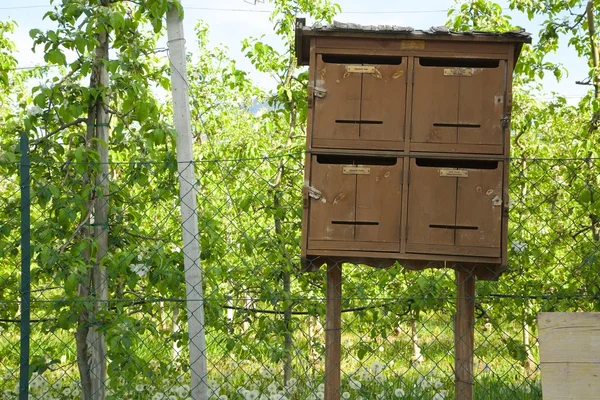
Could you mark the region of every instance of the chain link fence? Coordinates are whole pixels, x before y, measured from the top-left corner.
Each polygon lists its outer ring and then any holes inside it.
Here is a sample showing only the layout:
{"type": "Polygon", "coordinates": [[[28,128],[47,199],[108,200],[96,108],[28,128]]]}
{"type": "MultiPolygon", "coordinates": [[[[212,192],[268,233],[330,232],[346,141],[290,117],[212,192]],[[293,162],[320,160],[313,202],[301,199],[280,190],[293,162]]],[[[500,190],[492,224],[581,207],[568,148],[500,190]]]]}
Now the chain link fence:
{"type": "MultiPolygon", "coordinates": [[[[107,341],[107,380],[102,382],[108,399],[191,399],[186,308],[186,295],[176,163],[114,162],[109,165],[109,230],[108,254],[99,261],[107,270],[108,301],[101,301],[90,284],[90,270],[96,266],[98,224],[94,219],[94,200],[100,196],[98,166],[92,162],[49,163],[33,156],[30,161],[31,177],[30,324],[23,324],[21,305],[21,234],[19,162],[0,163],[0,387],[1,399],[19,399],[19,368],[28,359],[28,392],[32,399],[83,399],[82,371],[94,361],[89,332],[95,330],[107,341]],[[21,329],[30,332],[30,354],[22,360],[19,349],[21,329]]],[[[193,163],[198,181],[198,207],[204,299],[187,299],[202,302],[205,312],[207,378],[211,399],[323,399],[325,336],[325,267],[314,273],[301,273],[300,249],[304,153],[252,159],[206,160],[193,163]]],[[[599,271],[600,161],[592,159],[512,159],[511,164],[509,247],[509,269],[496,281],[476,281],[474,391],[476,399],[541,399],[536,317],[539,311],[593,311],[599,309],[599,271]]],[[[449,399],[454,397],[454,351],[453,318],[456,308],[455,271],[445,269],[407,270],[398,264],[385,269],[343,264],[342,397],[346,399],[449,399]]]]}

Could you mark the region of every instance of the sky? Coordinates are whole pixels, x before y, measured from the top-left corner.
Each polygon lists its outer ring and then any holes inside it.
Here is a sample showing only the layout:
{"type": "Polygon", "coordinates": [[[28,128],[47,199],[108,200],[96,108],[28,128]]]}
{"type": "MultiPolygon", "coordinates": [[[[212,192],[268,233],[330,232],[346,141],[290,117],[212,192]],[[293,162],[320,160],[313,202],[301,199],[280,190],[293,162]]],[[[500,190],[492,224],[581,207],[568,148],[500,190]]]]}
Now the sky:
{"type": "MultiPolygon", "coordinates": [[[[187,39],[187,51],[195,52],[194,27],[200,18],[207,22],[210,28],[210,40],[213,45],[225,45],[241,69],[252,71],[252,67],[240,50],[243,38],[264,36],[265,40],[277,48],[280,44],[272,31],[272,25],[269,20],[269,11],[273,7],[267,2],[254,4],[254,0],[181,0],[185,11],[184,28],[187,39]]],[[[416,29],[426,29],[444,24],[447,18],[447,10],[455,4],[455,0],[424,0],[417,2],[402,0],[336,0],[342,8],[342,13],[335,18],[339,21],[366,24],[389,24],[414,27],[416,29]]],[[[28,31],[32,29],[53,29],[52,21],[43,20],[43,15],[51,9],[49,0],[0,0],[0,20],[12,19],[17,22],[18,26],[13,39],[17,45],[19,66],[24,67],[44,64],[42,49],[35,53],[31,52],[32,42],[28,31]]],[[[558,84],[552,76],[544,80],[544,93],[540,94],[541,99],[551,98],[553,91],[567,97],[570,102],[575,102],[590,88],[574,84],[578,80],[583,80],[587,75],[586,59],[578,58],[574,50],[562,42],[559,51],[549,59],[554,62],[563,64],[570,73],[558,84]]],[[[542,20],[529,21],[525,15],[505,9],[515,24],[534,34],[533,38],[534,42],[542,20]]],[[[273,83],[268,76],[257,73],[250,74],[262,87],[272,87],[273,83]]],[[[507,0],[499,0],[502,6],[507,8],[507,0]]],[[[159,47],[166,47],[166,32],[165,37],[159,47]]]]}

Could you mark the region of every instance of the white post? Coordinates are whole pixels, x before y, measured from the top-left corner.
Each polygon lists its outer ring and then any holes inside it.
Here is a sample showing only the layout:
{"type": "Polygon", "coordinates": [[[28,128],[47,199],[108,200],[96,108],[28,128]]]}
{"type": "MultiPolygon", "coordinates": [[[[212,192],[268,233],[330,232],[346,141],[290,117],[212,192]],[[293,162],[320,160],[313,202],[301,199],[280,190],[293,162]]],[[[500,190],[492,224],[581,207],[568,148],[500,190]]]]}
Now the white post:
{"type": "Polygon", "coordinates": [[[193,142],[191,133],[190,112],[183,24],[177,7],[172,6],[167,15],[168,43],[171,73],[174,119],[174,123],[177,134],[177,157],[179,177],[182,224],[184,263],[185,273],[191,380],[192,400],[208,400],[206,347],[203,300],[202,273],[200,263],[200,243],[196,200],[197,182],[194,171],[193,142]]]}

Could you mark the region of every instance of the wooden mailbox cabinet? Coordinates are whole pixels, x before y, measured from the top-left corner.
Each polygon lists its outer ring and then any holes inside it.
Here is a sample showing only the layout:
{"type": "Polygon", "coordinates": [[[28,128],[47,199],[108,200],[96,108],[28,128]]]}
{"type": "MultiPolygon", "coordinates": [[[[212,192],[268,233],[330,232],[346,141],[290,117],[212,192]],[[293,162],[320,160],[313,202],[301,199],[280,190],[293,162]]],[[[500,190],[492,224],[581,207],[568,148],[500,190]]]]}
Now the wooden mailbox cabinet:
{"type": "Polygon", "coordinates": [[[531,41],[525,32],[485,33],[452,33],[442,29],[423,31],[391,26],[371,27],[336,23],[332,25],[309,28],[298,18],[296,34],[296,51],[300,65],[309,65],[307,147],[305,177],[302,251],[303,261],[307,269],[314,269],[330,261],[360,262],[374,266],[386,266],[398,261],[412,269],[446,262],[473,265],[480,279],[495,279],[506,268],[508,201],[508,167],[513,69],[523,44],[531,41]]]}

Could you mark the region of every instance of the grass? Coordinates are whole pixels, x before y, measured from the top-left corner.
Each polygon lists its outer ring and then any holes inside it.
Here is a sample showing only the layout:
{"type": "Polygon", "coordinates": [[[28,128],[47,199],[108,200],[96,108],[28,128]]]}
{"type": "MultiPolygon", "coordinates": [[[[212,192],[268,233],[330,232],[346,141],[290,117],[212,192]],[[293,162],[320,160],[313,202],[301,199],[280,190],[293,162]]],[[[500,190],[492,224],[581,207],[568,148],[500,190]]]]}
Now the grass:
{"type": "MultiPolygon", "coordinates": [[[[442,313],[423,313],[419,327],[419,344],[424,358],[422,363],[414,364],[409,361],[413,351],[410,333],[406,326],[398,331],[387,329],[390,334],[372,336],[373,332],[353,319],[345,317],[343,339],[342,392],[351,399],[451,399],[454,393],[453,354],[453,339],[449,315],[442,313]]],[[[251,324],[247,332],[238,331],[239,341],[230,346],[229,336],[221,332],[207,330],[209,347],[209,379],[214,394],[231,400],[264,399],[304,400],[322,398],[324,334],[321,330],[311,339],[307,334],[308,328],[307,319],[298,320],[294,338],[294,382],[285,387],[283,383],[281,341],[276,331],[258,341],[251,324]]],[[[186,365],[187,356],[184,352],[174,360],[172,353],[172,341],[168,338],[171,332],[167,329],[154,334],[150,331],[137,335],[125,355],[126,359],[114,360],[109,385],[112,394],[108,399],[159,399],[163,394],[165,399],[187,398],[190,381],[186,365]]],[[[501,334],[497,332],[484,332],[476,326],[476,339],[474,389],[476,399],[513,399],[526,400],[541,399],[540,380],[539,374],[529,374],[510,354],[510,350],[505,343],[510,332],[517,333],[520,326],[514,324],[501,334]]],[[[33,398],[46,399],[80,399],[80,393],[73,332],[61,330],[43,333],[35,329],[32,333],[32,371],[41,372],[41,376],[34,375],[30,385],[33,398]]],[[[1,366],[5,374],[0,384],[2,399],[16,398],[14,391],[18,377],[18,330],[3,330],[0,345],[1,366]]],[[[386,320],[379,320],[378,325],[390,327],[398,325],[393,316],[388,316],[386,320]]]]}

